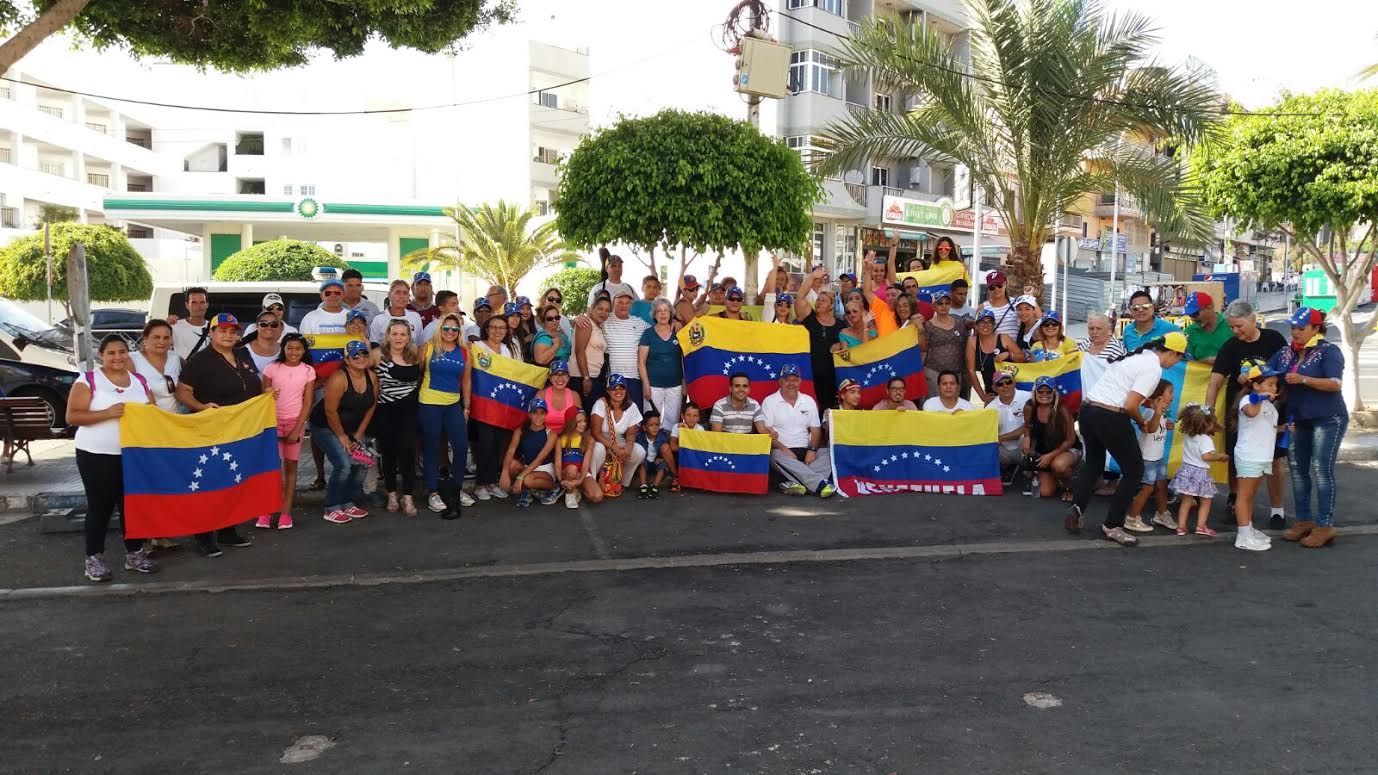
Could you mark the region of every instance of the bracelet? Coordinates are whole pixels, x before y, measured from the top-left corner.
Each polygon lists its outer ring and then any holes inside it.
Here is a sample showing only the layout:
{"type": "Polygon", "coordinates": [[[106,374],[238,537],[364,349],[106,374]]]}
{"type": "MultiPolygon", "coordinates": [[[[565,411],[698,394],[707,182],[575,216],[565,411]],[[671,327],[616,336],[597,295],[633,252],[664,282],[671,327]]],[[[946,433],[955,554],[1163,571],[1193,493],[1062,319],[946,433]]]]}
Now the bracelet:
{"type": "Polygon", "coordinates": [[[520,474],[515,477],[515,481],[520,482],[524,480],[524,478],[525,474],[520,474]]]}

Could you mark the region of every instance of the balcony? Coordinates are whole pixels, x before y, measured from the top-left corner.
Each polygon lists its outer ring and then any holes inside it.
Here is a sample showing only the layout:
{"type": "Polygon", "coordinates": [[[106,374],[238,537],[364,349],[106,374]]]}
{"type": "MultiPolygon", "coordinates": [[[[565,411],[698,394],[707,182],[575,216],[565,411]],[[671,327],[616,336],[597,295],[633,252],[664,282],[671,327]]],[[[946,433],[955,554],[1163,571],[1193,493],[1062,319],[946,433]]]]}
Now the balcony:
{"type": "Polygon", "coordinates": [[[61,106],[40,105],[36,106],[38,112],[60,120],[65,120],[65,111],[61,106]]]}
{"type": "Polygon", "coordinates": [[[13,152],[11,148],[5,147],[0,149],[0,163],[12,164],[14,163],[13,156],[13,152]]]}
{"type": "Polygon", "coordinates": [[[110,175],[107,173],[98,173],[88,172],[86,176],[88,184],[99,186],[105,188],[110,188],[110,175]]]}
{"type": "MultiPolygon", "coordinates": [[[[1121,193],[1119,200],[1119,217],[1123,219],[1142,219],[1142,211],[1136,200],[1131,196],[1121,193]]],[[[1093,210],[1093,215],[1100,217],[1113,217],[1115,213],[1115,195],[1103,193],[1098,195],[1093,210]]]]}

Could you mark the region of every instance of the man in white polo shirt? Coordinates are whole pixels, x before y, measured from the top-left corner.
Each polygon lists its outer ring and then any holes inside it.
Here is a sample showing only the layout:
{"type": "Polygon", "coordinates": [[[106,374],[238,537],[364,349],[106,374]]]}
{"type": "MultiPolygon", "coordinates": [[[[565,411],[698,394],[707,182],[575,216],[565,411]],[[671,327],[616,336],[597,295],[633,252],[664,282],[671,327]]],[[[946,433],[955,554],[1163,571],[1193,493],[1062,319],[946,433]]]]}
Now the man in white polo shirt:
{"type": "Polygon", "coordinates": [[[779,378],[780,390],[766,397],[761,406],[767,424],[772,430],[772,441],[771,461],[774,468],[785,480],[781,485],[782,492],[793,495],[817,494],[821,499],[831,497],[836,489],[828,482],[832,475],[830,456],[826,449],[820,450],[821,423],[816,400],[799,390],[801,382],[799,366],[789,362],[781,368],[779,378]]]}
{"type": "Polygon", "coordinates": [[[1001,370],[996,373],[994,380],[996,396],[985,407],[999,411],[998,431],[999,435],[999,461],[1001,466],[1012,466],[1018,464],[1022,457],[1021,444],[1025,431],[1024,409],[1032,397],[1029,392],[1017,390],[1015,383],[1015,375],[1013,370],[1001,370]]]}

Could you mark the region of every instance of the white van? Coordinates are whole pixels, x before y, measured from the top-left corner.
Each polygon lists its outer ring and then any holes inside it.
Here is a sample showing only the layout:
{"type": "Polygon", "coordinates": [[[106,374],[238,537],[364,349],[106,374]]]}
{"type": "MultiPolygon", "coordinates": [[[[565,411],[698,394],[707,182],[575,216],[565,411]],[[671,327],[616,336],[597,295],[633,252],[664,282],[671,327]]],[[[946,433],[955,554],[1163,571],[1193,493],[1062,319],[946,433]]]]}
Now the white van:
{"type": "MultiPolygon", "coordinates": [[[[263,297],[270,292],[282,295],[286,309],[287,323],[298,328],[303,317],[320,304],[320,283],[315,281],[261,282],[238,282],[212,281],[200,285],[180,283],[162,283],[155,285],[149,308],[149,319],[165,319],[170,315],[176,315],[179,319],[187,316],[184,298],[185,289],[192,287],[204,288],[209,296],[208,318],[223,312],[231,313],[246,327],[255,320],[262,307],[263,297]]],[[[366,282],[363,295],[381,308],[385,306],[388,286],[386,282],[366,282]]]]}

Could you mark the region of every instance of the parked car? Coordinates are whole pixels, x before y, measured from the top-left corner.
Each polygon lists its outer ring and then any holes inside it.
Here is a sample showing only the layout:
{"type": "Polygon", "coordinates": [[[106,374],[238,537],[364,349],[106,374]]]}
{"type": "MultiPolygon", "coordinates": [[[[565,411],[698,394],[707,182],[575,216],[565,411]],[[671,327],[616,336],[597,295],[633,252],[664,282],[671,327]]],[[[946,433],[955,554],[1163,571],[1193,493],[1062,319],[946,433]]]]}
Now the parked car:
{"type": "MultiPolygon", "coordinates": [[[[247,327],[262,309],[262,298],[268,293],[277,293],[283,296],[286,308],[287,322],[298,328],[302,318],[321,303],[318,282],[311,281],[251,282],[219,282],[203,283],[210,297],[209,315],[227,312],[233,314],[247,327]]],[[[191,285],[183,283],[155,285],[149,306],[151,319],[165,319],[169,314],[185,317],[187,313],[184,300],[184,290],[191,285]]],[[[364,297],[381,306],[386,303],[388,286],[386,282],[369,281],[364,283],[364,297]]]]}
{"type": "Polygon", "coordinates": [[[74,352],[70,335],[48,324],[7,299],[0,299],[0,359],[46,366],[61,370],[75,370],[74,352]]]}
{"type": "MultiPolygon", "coordinates": [[[[92,310],[91,339],[92,357],[98,357],[99,343],[107,334],[114,333],[121,335],[132,350],[136,349],[141,341],[142,331],[148,319],[148,313],[142,310],[123,308],[101,308],[92,310]]],[[[69,342],[74,334],[74,324],[70,317],[58,322],[54,327],[66,334],[69,342]]]]}
{"type": "Polygon", "coordinates": [[[50,426],[55,428],[66,427],[65,410],[70,389],[78,375],[75,371],[58,369],[12,360],[0,360],[0,391],[7,397],[31,396],[41,398],[48,409],[50,426]]]}

